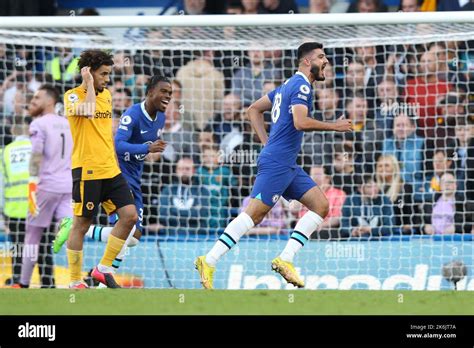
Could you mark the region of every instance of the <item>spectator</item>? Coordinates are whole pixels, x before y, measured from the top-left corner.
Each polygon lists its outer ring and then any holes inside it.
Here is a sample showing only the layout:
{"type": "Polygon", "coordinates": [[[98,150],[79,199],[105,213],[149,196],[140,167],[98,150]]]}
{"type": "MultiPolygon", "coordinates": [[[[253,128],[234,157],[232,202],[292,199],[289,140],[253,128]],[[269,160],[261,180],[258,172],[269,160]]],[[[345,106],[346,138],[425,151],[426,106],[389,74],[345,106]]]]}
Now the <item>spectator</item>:
{"type": "Polygon", "coordinates": [[[340,102],[340,98],[338,93],[335,88],[325,88],[316,90],[317,98],[317,109],[316,113],[315,118],[321,121],[327,122],[330,121],[335,121],[342,115],[342,111],[339,108],[340,102]]]}
{"type": "MultiPolygon", "coordinates": [[[[254,227],[247,232],[247,235],[269,235],[280,234],[281,230],[285,228],[287,219],[284,207],[281,198],[273,207],[270,211],[259,224],[254,227]]],[[[239,209],[239,213],[243,212],[250,202],[251,197],[248,196],[243,199],[242,205],[239,209]]]]}
{"type": "Polygon", "coordinates": [[[381,81],[384,77],[385,71],[385,66],[377,60],[377,51],[375,46],[361,46],[355,48],[356,60],[360,62],[364,65],[364,84],[365,96],[369,102],[369,106],[370,110],[373,110],[375,103],[375,91],[377,86],[381,81]]]}
{"type": "MultiPolygon", "coordinates": [[[[243,5],[241,1],[239,0],[230,0],[227,4],[226,10],[226,14],[231,15],[239,15],[243,14],[243,5]]],[[[227,38],[232,38],[235,32],[232,27],[228,27],[224,29],[224,36],[227,38]],[[230,29],[228,33],[226,35],[226,29],[230,29]]]]}
{"type": "Polygon", "coordinates": [[[15,70],[4,82],[1,89],[0,94],[3,94],[4,115],[8,116],[19,115],[24,113],[24,111],[20,112],[19,109],[24,110],[26,106],[26,102],[24,99],[29,92],[34,92],[34,90],[30,90],[27,78],[27,74],[24,72],[15,70]]]}
{"type": "Polygon", "coordinates": [[[354,142],[355,158],[355,162],[366,172],[372,173],[374,168],[375,162],[382,148],[383,131],[375,128],[375,122],[367,117],[367,101],[361,94],[357,94],[352,98],[346,100],[346,108],[347,118],[351,119],[354,127],[354,132],[344,134],[344,139],[346,139],[354,142]]]}
{"type": "Polygon", "coordinates": [[[454,159],[453,157],[456,177],[458,182],[457,187],[458,191],[462,192],[466,190],[467,169],[468,153],[471,151],[470,146],[471,139],[473,138],[474,132],[474,126],[471,121],[468,121],[464,118],[459,118],[456,125],[455,132],[454,159]]]}
{"type": "MultiPolygon", "coordinates": [[[[310,171],[310,176],[325,195],[329,203],[329,211],[322,224],[318,228],[312,236],[313,239],[323,239],[338,238],[338,233],[337,228],[339,227],[342,214],[342,209],[346,196],[346,192],[334,187],[331,183],[331,175],[327,167],[319,166],[313,166],[310,171]]],[[[307,208],[297,201],[293,199],[290,203],[290,210],[297,219],[301,218],[307,211],[307,208]]]]}
{"type": "Polygon", "coordinates": [[[294,64],[295,60],[294,54],[292,50],[286,50],[272,49],[270,50],[265,50],[263,51],[265,66],[266,66],[273,70],[273,75],[275,78],[274,82],[280,85],[282,81],[290,78],[294,74],[295,68],[294,64]]]}
{"type": "Polygon", "coordinates": [[[12,72],[13,70],[14,59],[8,55],[8,46],[4,43],[0,43],[0,85],[2,85],[9,75],[9,72],[12,72]]]}
{"type": "MultiPolygon", "coordinates": [[[[314,165],[330,165],[332,161],[332,156],[334,144],[340,142],[343,138],[342,134],[334,132],[305,132],[303,140],[303,153],[311,157],[309,162],[314,165]]],[[[341,110],[338,109],[339,101],[339,96],[337,92],[334,88],[316,90],[317,97],[317,105],[318,107],[315,116],[316,119],[321,121],[328,122],[334,121],[342,115],[341,110]]]]}
{"type": "Polygon", "coordinates": [[[345,94],[349,96],[355,95],[357,91],[361,91],[365,96],[365,68],[363,63],[359,60],[355,60],[350,62],[346,69],[345,80],[345,85],[346,89],[345,94]]]}
{"type": "Polygon", "coordinates": [[[364,175],[358,186],[358,193],[348,196],[343,207],[340,233],[342,238],[349,237],[376,236],[384,236],[396,234],[400,231],[396,226],[394,216],[392,203],[389,198],[382,194],[373,176],[371,175],[364,175]]]}
{"type": "Polygon", "coordinates": [[[206,126],[206,130],[212,131],[217,137],[219,144],[225,136],[230,133],[236,128],[239,133],[242,127],[242,106],[241,101],[239,96],[234,94],[228,94],[223,98],[222,109],[222,113],[216,114],[212,121],[206,126]]]}
{"type": "Polygon", "coordinates": [[[262,147],[259,139],[257,133],[252,131],[251,126],[249,122],[244,122],[243,140],[241,144],[235,147],[230,155],[230,160],[225,162],[230,162],[230,166],[232,170],[233,176],[237,181],[237,185],[233,186],[231,190],[231,207],[240,207],[241,201],[241,197],[246,197],[250,195],[252,186],[252,179],[257,175],[257,159],[262,147]]]}
{"type": "Polygon", "coordinates": [[[261,7],[260,5],[259,13],[264,14],[276,14],[299,13],[298,7],[294,0],[262,0],[261,7]]]}
{"type": "Polygon", "coordinates": [[[439,102],[438,113],[439,116],[435,125],[434,134],[434,146],[448,146],[446,141],[455,136],[455,130],[457,119],[466,119],[466,111],[467,109],[466,96],[456,92],[449,92],[444,99],[439,102]],[[439,143],[439,141],[443,141],[443,143],[439,143]]]}
{"type": "Polygon", "coordinates": [[[115,89],[112,100],[113,106],[113,111],[114,117],[120,118],[124,111],[128,109],[132,104],[132,92],[127,88],[123,88],[119,89],[115,89]]]}
{"type": "Polygon", "coordinates": [[[184,14],[189,15],[201,15],[206,14],[205,10],[206,4],[206,0],[184,0],[184,14]]]}
{"type": "Polygon", "coordinates": [[[176,102],[179,107],[182,105],[182,85],[179,80],[175,79],[173,80],[172,81],[172,87],[173,91],[172,94],[172,99],[176,102]]]}
{"type": "Polygon", "coordinates": [[[393,205],[395,217],[395,225],[401,228],[402,234],[411,234],[418,233],[420,225],[419,214],[418,208],[413,199],[414,195],[413,186],[407,183],[404,183],[400,172],[400,166],[394,155],[383,155],[378,158],[376,169],[376,181],[380,189],[389,199],[393,205]]]}
{"type": "Polygon", "coordinates": [[[330,12],[331,4],[331,0],[309,0],[309,13],[328,13],[330,12]]]}
{"type": "Polygon", "coordinates": [[[422,202],[432,201],[435,194],[441,191],[441,185],[440,187],[441,180],[441,176],[445,173],[451,170],[453,162],[452,159],[453,157],[448,155],[448,152],[444,149],[436,149],[432,161],[433,170],[426,176],[426,180],[423,187],[422,192],[424,192],[422,202]]]}
{"type": "MultiPolygon", "coordinates": [[[[58,47],[53,57],[45,63],[45,72],[51,75],[54,81],[63,85],[64,89],[72,88],[75,84],[75,79],[79,73],[78,66],[79,57],[75,55],[73,49],[67,46],[62,47],[58,47]]],[[[71,42],[67,41],[62,43],[68,46],[71,42]]]]}
{"type": "Polygon", "coordinates": [[[424,234],[443,234],[466,233],[474,233],[473,226],[473,213],[474,209],[471,202],[466,201],[464,193],[456,192],[456,177],[450,172],[446,172],[441,176],[440,187],[440,193],[436,194],[434,201],[435,205],[426,204],[424,207],[425,217],[424,234]]]}
{"type": "MultiPolygon", "coordinates": [[[[133,58],[134,63],[133,68],[134,72],[137,76],[137,78],[144,74],[148,78],[155,75],[160,75],[169,77],[173,75],[172,62],[169,56],[165,56],[163,51],[158,49],[151,49],[147,50],[141,50],[137,51],[133,58]]],[[[160,40],[164,39],[163,31],[159,30],[149,30],[146,34],[147,40],[147,44],[152,45],[159,45],[160,40]]]]}
{"type": "Polygon", "coordinates": [[[188,115],[185,112],[181,113],[178,105],[175,99],[172,99],[165,112],[166,118],[165,126],[163,134],[163,140],[167,142],[167,146],[162,155],[167,160],[172,163],[176,162],[179,158],[186,157],[193,157],[199,153],[199,148],[197,145],[197,138],[194,133],[192,125],[189,121],[188,115]]]}
{"type": "Polygon", "coordinates": [[[383,149],[382,151],[384,155],[393,155],[398,161],[401,167],[401,175],[404,182],[408,184],[413,185],[416,192],[419,192],[422,186],[423,176],[423,159],[424,139],[416,135],[414,121],[406,115],[402,113],[394,118],[393,137],[386,138],[383,143],[383,149]]]}
{"type": "Polygon", "coordinates": [[[380,2],[380,0],[358,0],[354,2],[352,2],[347,11],[347,12],[352,13],[356,12],[361,13],[382,12],[387,12],[387,6],[380,2]]]}
{"type": "Polygon", "coordinates": [[[333,180],[334,187],[341,189],[348,195],[351,195],[354,191],[354,183],[357,176],[355,169],[353,154],[353,147],[350,142],[345,142],[344,144],[340,143],[336,143],[334,147],[333,158],[332,166],[333,180]]]}
{"type": "MultiPolygon", "coordinates": [[[[433,53],[436,60],[437,65],[436,70],[438,79],[441,81],[448,81],[448,58],[447,56],[448,54],[446,46],[441,42],[435,42],[429,45],[429,52],[433,53]]],[[[455,57],[451,57],[451,59],[453,58],[455,57]]]]}
{"type": "Polygon", "coordinates": [[[201,166],[197,169],[197,173],[200,179],[201,184],[208,189],[215,201],[216,205],[213,205],[217,214],[213,215],[218,227],[224,227],[228,223],[227,219],[229,216],[229,200],[231,187],[236,185],[237,183],[236,179],[232,177],[230,169],[226,166],[220,164],[221,158],[220,154],[216,146],[212,146],[204,149],[202,155],[201,166]]]}
{"type": "Polygon", "coordinates": [[[221,109],[221,103],[224,96],[224,75],[214,67],[213,62],[214,52],[209,50],[201,52],[195,51],[195,59],[179,69],[176,77],[182,83],[182,96],[183,106],[187,112],[191,115],[194,127],[201,131],[216,112],[221,109]]]}
{"type": "Polygon", "coordinates": [[[426,52],[422,54],[419,69],[419,75],[416,77],[407,81],[407,85],[405,91],[405,102],[415,105],[419,105],[418,125],[427,137],[432,137],[437,113],[437,101],[445,95],[451,88],[450,84],[439,80],[437,74],[437,64],[435,55],[431,52],[426,52]]]}
{"type": "Polygon", "coordinates": [[[416,68],[419,64],[417,55],[417,51],[413,45],[407,44],[402,44],[392,47],[388,47],[387,50],[389,54],[385,62],[385,79],[394,79],[398,88],[405,88],[407,79],[411,79],[417,76],[416,68]]]}
{"type": "Polygon", "coordinates": [[[232,93],[238,95],[243,102],[244,106],[249,106],[254,101],[260,98],[262,94],[263,85],[265,81],[274,81],[278,80],[282,77],[271,63],[265,64],[264,55],[261,50],[249,50],[248,55],[250,60],[249,64],[243,67],[236,72],[232,80],[232,93]]]}
{"type": "Polygon", "coordinates": [[[257,14],[260,6],[261,5],[261,1],[259,0],[241,0],[242,12],[242,14],[257,14]]]}
{"type": "Polygon", "coordinates": [[[466,190],[467,198],[470,202],[474,203],[474,135],[471,128],[471,135],[468,147],[467,148],[466,172],[466,190]]]}
{"type": "Polygon", "coordinates": [[[130,52],[122,50],[119,50],[114,53],[113,59],[114,63],[113,70],[114,75],[119,78],[123,81],[126,87],[130,88],[134,88],[136,81],[136,77],[133,70],[134,63],[130,52]]]}
{"type": "Polygon", "coordinates": [[[401,106],[399,102],[397,86],[395,84],[392,80],[387,79],[380,82],[377,87],[377,95],[378,105],[376,109],[375,115],[376,125],[378,129],[384,130],[386,137],[393,137],[393,120],[396,114],[401,106]]]}
{"type": "Polygon", "coordinates": [[[437,8],[436,10],[439,11],[455,11],[472,10],[472,3],[468,1],[458,0],[438,0],[436,4],[437,8]]]}
{"type": "Polygon", "coordinates": [[[401,0],[400,3],[398,11],[407,12],[420,12],[421,10],[421,5],[423,4],[423,0],[401,0]]]}
{"type": "Polygon", "coordinates": [[[206,232],[208,227],[217,227],[209,224],[211,215],[211,194],[205,187],[195,182],[194,177],[195,170],[193,162],[191,158],[183,158],[178,161],[176,168],[177,183],[164,186],[160,195],[159,214],[160,224],[164,226],[166,232],[170,230],[179,233],[199,232],[203,231],[206,232]]]}

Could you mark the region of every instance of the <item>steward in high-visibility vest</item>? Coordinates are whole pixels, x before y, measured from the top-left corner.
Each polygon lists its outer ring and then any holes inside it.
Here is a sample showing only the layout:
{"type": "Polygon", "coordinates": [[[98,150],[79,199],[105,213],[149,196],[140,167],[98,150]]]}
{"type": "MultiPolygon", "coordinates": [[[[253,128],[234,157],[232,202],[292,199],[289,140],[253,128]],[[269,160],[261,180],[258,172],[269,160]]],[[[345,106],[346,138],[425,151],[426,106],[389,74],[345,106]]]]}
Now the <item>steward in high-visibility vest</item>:
{"type": "Polygon", "coordinates": [[[12,285],[18,282],[21,274],[22,254],[24,246],[24,242],[26,226],[26,219],[28,211],[28,193],[29,171],[29,163],[31,155],[32,147],[31,143],[28,137],[28,125],[23,116],[16,116],[12,128],[12,133],[15,137],[11,143],[4,147],[0,160],[0,169],[3,180],[3,196],[4,200],[3,213],[9,232],[9,238],[11,243],[12,267],[12,278],[6,280],[6,285],[12,285]]]}
{"type": "Polygon", "coordinates": [[[68,62],[66,66],[64,67],[61,62],[62,58],[61,56],[56,56],[51,60],[46,62],[46,72],[50,73],[55,81],[71,81],[78,73],[78,63],[79,57],[73,58],[68,62]]]}
{"type": "Polygon", "coordinates": [[[29,139],[26,135],[20,135],[15,138],[13,142],[6,146],[3,151],[1,159],[1,170],[3,178],[4,192],[4,214],[7,218],[24,219],[27,217],[28,207],[28,200],[29,162],[31,154],[31,143],[29,139]]]}

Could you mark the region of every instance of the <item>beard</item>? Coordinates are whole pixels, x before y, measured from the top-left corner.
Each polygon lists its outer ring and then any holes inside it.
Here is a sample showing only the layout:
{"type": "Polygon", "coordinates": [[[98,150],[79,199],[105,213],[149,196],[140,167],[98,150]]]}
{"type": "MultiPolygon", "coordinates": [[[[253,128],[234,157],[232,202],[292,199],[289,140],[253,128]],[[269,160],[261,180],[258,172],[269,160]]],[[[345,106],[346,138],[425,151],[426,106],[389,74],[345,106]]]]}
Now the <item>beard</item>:
{"type": "Polygon", "coordinates": [[[325,77],[322,73],[321,75],[321,70],[319,66],[315,65],[314,67],[313,65],[310,71],[313,75],[316,81],[324,81],[325,79],[325,77]]]}
{"type": "Polygon", "coordinates": [[[35,117],[41,114],[42,114],[43,110],[41,107],[36,107],[32,109],[28,109],[29,114],[31,117],[35,117]]]}

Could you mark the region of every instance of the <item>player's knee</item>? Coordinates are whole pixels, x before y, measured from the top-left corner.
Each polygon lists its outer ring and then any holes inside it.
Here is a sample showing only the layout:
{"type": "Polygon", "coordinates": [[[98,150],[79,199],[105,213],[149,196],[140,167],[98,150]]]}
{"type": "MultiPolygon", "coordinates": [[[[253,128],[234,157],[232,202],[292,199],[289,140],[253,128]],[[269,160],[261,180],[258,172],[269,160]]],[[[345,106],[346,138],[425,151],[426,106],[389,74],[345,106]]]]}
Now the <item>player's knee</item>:
{"type": "Polygon", "coordinates": [[[138,214],[135,212],[131,212],[122,217],[120,217],[120,220],[124,221],[125,224],[131,228],[137,223],[138,219],[138,214]]]}
{"type": "Polygon", "coordinates": [[[254,225],[259,225],[257,224],[261,223],[264,218],[266,214],[261,212],[254,212],[251,217],[254,223],[254,225]]]}
{"type": "Polygon", "coordinates": [[[327,199],[324,199],[320,201],[317,208],[316,213],[322,217],[323,219],[328,215],[329,211],[329,203],[327,199]]]}

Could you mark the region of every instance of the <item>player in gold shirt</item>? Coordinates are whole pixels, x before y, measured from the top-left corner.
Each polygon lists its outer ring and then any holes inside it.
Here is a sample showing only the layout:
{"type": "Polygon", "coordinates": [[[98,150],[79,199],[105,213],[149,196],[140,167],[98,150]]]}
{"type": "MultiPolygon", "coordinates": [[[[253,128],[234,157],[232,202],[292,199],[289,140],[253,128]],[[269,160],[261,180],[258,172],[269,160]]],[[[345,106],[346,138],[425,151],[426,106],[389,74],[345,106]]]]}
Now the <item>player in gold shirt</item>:
{"type": "MultiPolygon", "coordinates": [[[[116,158],[112,130],[112,97],[106,86],[109,82],[113,64],[112,56],[102,50],[87,50],[82,52],[78,63],[83,81],[81,85],[66,92],[64,96],[65,111],[68,118],[73,139],[72,167],[73,187],[73,206],[74,214],[71,229],[67,243],[67,252],[71,281],[70,288],[86,288],[87,286],[81,279],[83,252],[83,239],[98,211],[99,203],[108,214],[117,213],[119,218],[110,235],[103,257],[98,265],[92,272],[92,277],[110,288],[116,288],[121,287],[114,281],[112,263],[120,251],[138,218],[132,194],[128,185],[121,173],[116,158]]],[[[64,219],[60,228],[70,228],[65,224],[70,224],[72,219],[64,219]]]]}

